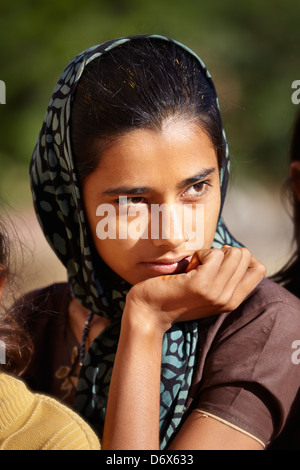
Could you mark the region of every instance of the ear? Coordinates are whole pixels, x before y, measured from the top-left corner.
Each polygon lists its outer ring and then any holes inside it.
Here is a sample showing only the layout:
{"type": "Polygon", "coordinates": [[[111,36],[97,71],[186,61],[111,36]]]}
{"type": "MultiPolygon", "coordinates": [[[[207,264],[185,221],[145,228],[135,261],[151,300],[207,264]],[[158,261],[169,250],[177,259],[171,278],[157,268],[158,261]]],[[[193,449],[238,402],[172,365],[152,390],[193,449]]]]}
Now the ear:
{"type": "Polygon", "coordinates": [[[300,161],[295,161],[291,163],[290,168],[290,175],[292,183],[293,188],[299,201],[300,201],[300,161]]]}

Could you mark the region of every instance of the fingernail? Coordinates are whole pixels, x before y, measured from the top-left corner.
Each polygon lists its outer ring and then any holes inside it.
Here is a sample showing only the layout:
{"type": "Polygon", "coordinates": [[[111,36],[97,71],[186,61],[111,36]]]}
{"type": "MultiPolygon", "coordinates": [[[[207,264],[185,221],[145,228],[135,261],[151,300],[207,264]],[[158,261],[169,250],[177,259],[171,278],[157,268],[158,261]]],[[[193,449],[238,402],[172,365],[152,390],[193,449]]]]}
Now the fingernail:
{"type": "Polygon", "coordinates": [[[196,267],[200,265],[200,262],[198,256],[196,251],[190,261],[186,269],[186,273],[187,273],[192,270],[198,268],[196,267]]]}

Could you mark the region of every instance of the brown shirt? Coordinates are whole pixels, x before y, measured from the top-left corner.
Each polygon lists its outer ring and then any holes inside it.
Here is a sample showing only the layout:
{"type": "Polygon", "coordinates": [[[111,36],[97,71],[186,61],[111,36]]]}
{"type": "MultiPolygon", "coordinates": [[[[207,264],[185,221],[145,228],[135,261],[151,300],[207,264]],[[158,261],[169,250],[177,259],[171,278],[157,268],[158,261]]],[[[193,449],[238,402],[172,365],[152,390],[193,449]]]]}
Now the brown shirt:
{"type": "MultiPolygon", "coordinates": [[[[300,301],[281,287],[268,280],[263,280],[236,311],[200,321],[200,332],[198,358],[198,363],[190,393],[186,415],[194,409],[198,409],[246,432],[268,446],[282,430],[287,420],[291,407],[296,405],[295,398],[299,389],[300,379],[300,364],[293,362],[293,342],[300,339],[300,301]]],[[[78,344],[68,325],[68,308],[71,300],[67,284],[55,284],[27,295],[15,310],[16,315],[26,323],[35,344],[35,353],[25,378],[31,389],[52,395],[72,406],[75,397],[76,377],[73,373],[76,364],[78,344]]],[[[298,431],[294,426],[292,430],[294,434],[298,431]]]]}
{"type": "MultiPolygon", "coordinates": [[[[241,306],[233,312],[220,315],[211,325],[201,330],[200,351],[199,361],[190,395],[189,406],[212,414],[247,432],[267,445],[280,433],[286,421],[300,386],[300,365],[293,360],[294,355],[293,342],[300,339],[300,301],[281,287],[268,280],[263,280],[241,306]]],[[[297,447],[300,449],[300,440],[297,447]]]]}

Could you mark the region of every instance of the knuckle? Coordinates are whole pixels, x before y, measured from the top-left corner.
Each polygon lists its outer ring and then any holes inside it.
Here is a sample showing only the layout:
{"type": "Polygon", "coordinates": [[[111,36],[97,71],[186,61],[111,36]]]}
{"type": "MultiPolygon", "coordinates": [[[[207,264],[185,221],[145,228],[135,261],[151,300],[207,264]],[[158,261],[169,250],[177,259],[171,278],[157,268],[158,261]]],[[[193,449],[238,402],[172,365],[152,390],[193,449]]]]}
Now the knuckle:
{"type": "Polygon", "coordinates": [[[253,266],[258,275],[265,275],[267,270],[266,269],[265,265],[261,262],[255,259],[254,258],[253,265],[253,266]]]}
{"type": "Polygon", "coordinates": [[[265,276],[267,271],[266,267],[263,263],[259,262],[258,265],[258,271],[261,276],[265,276]]]}
{"type": "Polygon", "coordinates": [[[241,248],[235,247],[231,247],[228,252],[228,255],[233,258],[238,260],[242,258],[243,254],[242,253],[241,248]]]}
{"type": "Polygon", "coordinates": [[[249,249],[245,247],[243,247],[239,250],[241,250],[242,255],[244,259],[248,261],[249,264],[252,258],[252,255],[249,249]]]}
{"type": "Polygon", "coordinates": [[[216,294],[212,292],[208,292],[205,297],[206,301],[212,306],[219,307],[219,298],[216,294]]]}
{"type": "Polygon", "coordinates": [[[218,307],[223,308],[226,306],[227,309],[230,303],[232,295],[228,293],[223,293],[218,299],[216,303],[217,306],[218,304],[218,307]]]}
{"type": "Polygon", "coordinates": [[[229,294],[223,294],[220,300],[220,304],[225,307],[225,305],[229,305],[231,300],[232,295],[231,293],[229,294]]]}
{"type": "Polygon", "coordinates": [[[199,257],[200,262],[203,262],[205,258],[209,258],[215,256],[216,252],[221,250],[211,249],[202,249],[197,251],[198,259],[199,257]]]}
{"type": "Polygon", "coordinates": [[[241,302],[241,301],[234,300],[236,301],[230,300],[226,305],[226,310],[228,311],[232,311],[236,310],[239,306],[241,302]]]}

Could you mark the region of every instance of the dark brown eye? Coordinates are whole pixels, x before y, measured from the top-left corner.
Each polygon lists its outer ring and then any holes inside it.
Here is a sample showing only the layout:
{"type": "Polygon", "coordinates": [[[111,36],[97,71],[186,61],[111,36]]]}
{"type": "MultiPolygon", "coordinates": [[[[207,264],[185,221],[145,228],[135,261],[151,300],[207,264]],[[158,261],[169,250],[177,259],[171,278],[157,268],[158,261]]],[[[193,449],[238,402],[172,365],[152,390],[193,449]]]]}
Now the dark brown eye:
{"type": "Polygon", "coordinates": [[[209,185],[205,182],[200,182],[191,186],[186,190],[184,191],[183,196],[192,198],[194,197],[201,196],[206,190],[208,186],[209,185]]]}

